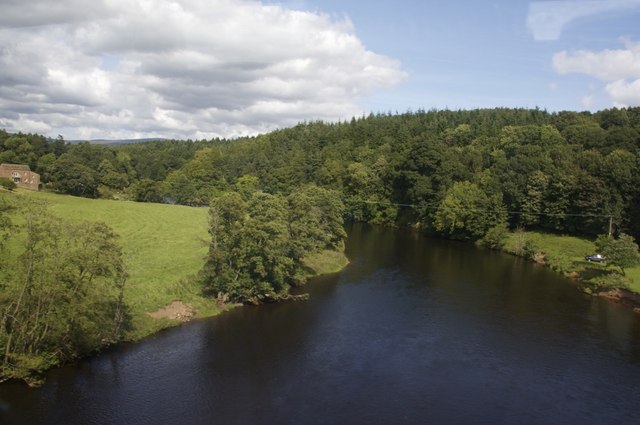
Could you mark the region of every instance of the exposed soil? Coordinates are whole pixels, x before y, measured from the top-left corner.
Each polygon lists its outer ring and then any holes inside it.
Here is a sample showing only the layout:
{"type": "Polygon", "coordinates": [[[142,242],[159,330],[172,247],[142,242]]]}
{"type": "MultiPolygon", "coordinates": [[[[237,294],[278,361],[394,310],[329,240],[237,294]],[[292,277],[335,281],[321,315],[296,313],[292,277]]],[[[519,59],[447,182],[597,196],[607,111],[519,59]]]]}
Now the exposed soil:
{"type": "Polygon", "coordinates": [[[622,289],[615,289],[613,290],[604,292],[600,292],[598,295],[605,298],[633,307],[636,313],[640,313],[640,294],[629,291],[622,289]]]}
{"type": "Polygon", "coordinates": [[[194,318],[195,314],[195,311],[192,305],[185,303],[181,301],[175,301],[162,308],[156,311],[147,313],[149,316],[155,319],[167,318],[173,320],[178,320],[182,322],[186,322],[194,318]]]}

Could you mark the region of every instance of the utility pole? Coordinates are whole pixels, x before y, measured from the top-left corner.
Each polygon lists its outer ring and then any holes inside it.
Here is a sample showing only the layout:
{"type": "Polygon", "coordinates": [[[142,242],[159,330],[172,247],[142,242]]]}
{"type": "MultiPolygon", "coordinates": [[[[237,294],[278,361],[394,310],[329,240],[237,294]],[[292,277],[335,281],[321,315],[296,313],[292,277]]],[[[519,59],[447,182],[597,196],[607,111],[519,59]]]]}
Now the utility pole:
{"type": "Polygon", "coordinates": [[[609,229],[608,236],[610,237],[612,236],[613,222],[613,217],[611,214],[609,217],[609,229]]]}

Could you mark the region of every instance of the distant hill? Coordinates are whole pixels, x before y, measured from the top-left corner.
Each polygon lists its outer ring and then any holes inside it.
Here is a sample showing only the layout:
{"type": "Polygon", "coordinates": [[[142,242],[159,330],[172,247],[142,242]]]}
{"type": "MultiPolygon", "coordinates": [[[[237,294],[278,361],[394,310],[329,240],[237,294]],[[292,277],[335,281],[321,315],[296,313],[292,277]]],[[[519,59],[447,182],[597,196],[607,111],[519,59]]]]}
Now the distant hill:
{"type": "Polygon", "coordinates": [[[127,144],[139,143],[161,141],[169,140],[170,139],[162,138],[143,138],[139,139],[117,139],[113,140],[107,139],[76,140],[66,140],[66,142],[73,144],[77,144],[87,142],[91,144],[104,145],[109,146],[113,146],[127,144]]]}

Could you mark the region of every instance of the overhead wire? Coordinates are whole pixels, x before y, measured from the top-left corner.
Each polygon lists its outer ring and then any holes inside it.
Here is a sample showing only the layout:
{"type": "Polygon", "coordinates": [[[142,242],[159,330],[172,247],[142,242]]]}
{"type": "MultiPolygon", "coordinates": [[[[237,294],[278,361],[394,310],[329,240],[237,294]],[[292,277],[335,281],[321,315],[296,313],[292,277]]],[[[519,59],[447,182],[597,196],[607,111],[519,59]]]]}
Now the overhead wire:
{"type": "MultiPolygon", "coordinates": [[[[454,210],[461,210],[477,212],[498,213],[504,213],[510,215],[533,215],[557,217],[600,217],[609,218],[614,216],[614,214],[568,213],[554,213],[539,211],[524,211],[502,210],[485,209],[461,207],[449,207],[454,210]]],[[[385,201],[359,200],[348,199],[343,199],[343,201],[367,203],[368,204],[377,204],[391,206],[408,207],[418,209],[428,209],[435,210],[440,208],[440,205],[431,204],[421,205],[414,204],[396,203],[385,201]]]]}

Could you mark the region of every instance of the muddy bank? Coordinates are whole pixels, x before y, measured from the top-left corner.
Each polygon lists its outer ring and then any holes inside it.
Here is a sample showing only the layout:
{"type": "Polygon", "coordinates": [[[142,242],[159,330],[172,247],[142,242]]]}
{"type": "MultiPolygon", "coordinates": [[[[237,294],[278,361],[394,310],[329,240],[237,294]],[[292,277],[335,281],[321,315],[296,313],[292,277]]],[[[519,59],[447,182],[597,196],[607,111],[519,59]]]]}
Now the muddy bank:
{"type": "Polygon", "coordinates": [[[633,308],[636,313],[640,313],[640,294],[635,293],[624,289],[614,289],[612,290],[606,291],[598,293],[598,297],[599,296],[612,301],[618,302],[622,304],[627,305],[633,308]]]}

